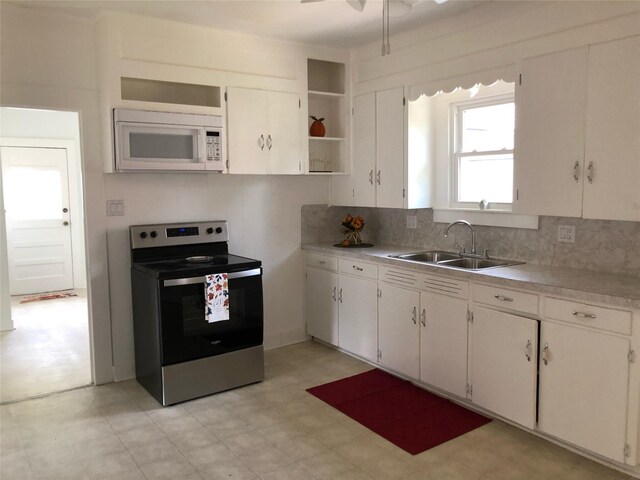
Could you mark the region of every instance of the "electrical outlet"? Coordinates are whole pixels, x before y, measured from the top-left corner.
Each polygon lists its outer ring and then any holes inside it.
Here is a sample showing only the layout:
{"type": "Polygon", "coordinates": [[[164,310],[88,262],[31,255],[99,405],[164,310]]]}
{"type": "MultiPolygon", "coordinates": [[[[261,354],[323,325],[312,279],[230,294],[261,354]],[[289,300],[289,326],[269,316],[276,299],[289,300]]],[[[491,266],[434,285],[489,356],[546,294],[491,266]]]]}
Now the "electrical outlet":
{"type": "Polygon", "coordinates": [[[559,242],[575,243],[575,226],[563,225],[559,225],[557,234],[559,242]]]}
{"type": "Polygon", "coordinates": [[[407,228],[412,229],[416,229],[417,227],[417,216],[413,215],[407,215],[406,220],[407,218],[407,228]]]}
{"type": "Polygon", "coordinates": [[[125,215],[124,204],[124,200],[107,200],[106,204],[107,216],[121,216],[125,215]]]}

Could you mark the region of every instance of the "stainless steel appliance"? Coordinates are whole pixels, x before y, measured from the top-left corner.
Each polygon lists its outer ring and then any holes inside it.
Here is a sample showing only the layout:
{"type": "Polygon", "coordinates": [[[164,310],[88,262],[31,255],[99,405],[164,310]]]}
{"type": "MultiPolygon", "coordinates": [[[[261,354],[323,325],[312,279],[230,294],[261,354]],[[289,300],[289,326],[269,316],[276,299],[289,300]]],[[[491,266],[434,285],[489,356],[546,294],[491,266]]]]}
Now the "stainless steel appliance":
{"type": "Polygon", "coordinates": [[[164,170],[192,171],[196,170],[221,172],[225,170],[225,154],[223,130],[223,121],[221,116],[120,109],[114,109],[114,125],[116,170],[124,171],[129,170],[135,171],[164,170]]]}
{"type": "Polygon", "coordinates": [[[225,220],[193,223],[130,226],[132,264],[132,294],[136,372],[137,380],[164,406],[264,380],[262,270],[260,260],[228,254],[228,230],[225,220]],[[208,323],[205,313],[205,279],[208,274],[228,274],[228,320],[208,323]]]}

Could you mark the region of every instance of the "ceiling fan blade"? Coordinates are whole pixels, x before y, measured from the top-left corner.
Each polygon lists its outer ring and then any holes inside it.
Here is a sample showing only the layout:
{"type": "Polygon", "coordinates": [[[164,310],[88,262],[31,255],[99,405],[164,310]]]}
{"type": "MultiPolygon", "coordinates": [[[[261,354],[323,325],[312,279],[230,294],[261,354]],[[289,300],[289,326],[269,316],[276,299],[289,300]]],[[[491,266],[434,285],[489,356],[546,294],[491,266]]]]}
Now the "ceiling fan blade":
{"type": "Polygon", "coordinates": [[[346,0],[349,5],[356,10],[356,11],[361,12],[363,11],[366,3],[366,0],[346,0]]]}

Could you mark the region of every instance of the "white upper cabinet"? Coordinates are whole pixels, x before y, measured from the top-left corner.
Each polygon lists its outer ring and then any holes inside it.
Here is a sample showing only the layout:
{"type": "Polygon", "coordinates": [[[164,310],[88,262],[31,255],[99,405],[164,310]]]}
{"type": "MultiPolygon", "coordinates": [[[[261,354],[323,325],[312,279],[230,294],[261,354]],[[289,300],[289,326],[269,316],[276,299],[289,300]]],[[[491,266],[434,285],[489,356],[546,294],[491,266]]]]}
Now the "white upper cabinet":
{"type": "Polygon", "coordinates": [[[514,174],[514,200],[513,209],[515,213],[636,221],[640,219],[640,68],[640,36],[574,49],[525,60],[522,65],[521,84],[516,87],[516,144],[514,174]]]}
{"type": "Polygon", "coordinates": [[[582,210],[582,167],[584,156],[584,121],[586,108],[587,47],[528,59],[522,62],[521,84],[516,86],[516,114],[514,168],[514,198],[513,209],[515,213],[543,215],[580,217],[582,210]]]}
{"type": "Polygon", "coordinates": [[[585,172],[583,218],[640,221],[640,36],[592,46],[589,51],[585,162],[585,172]]]}
{"type": "Polygon", "coordinates": [[[296,94],[234,87],[228,87],[227,92],[227,126],[229,173],[256,174],[302,174],[300,123],[300,99],[296,94]]]}
{"type": "Polygon", "coordinates": [[[354,98],[353,105],[354,110],[353,121],[353,169],[351,179],[353,191],[353,206],[375,206],[376,193],[375,188],[376,158],[376,93],[369,93],[354,98]]]}

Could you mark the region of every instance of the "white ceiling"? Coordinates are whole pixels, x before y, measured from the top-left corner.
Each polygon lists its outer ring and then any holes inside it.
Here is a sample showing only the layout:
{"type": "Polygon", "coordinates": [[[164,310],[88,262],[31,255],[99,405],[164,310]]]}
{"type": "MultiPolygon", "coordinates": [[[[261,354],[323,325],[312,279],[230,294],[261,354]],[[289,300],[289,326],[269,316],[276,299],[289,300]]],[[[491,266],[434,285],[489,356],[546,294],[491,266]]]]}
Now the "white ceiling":
{"type": "MultiPolygon", "coordinates": [[[[8,3],[16,3],[24,7],[53,9],[80,16],[93,18],[102,9],[134,13],[215,28],[237,31],[289,41],[340,48],[350,48],[381,39],[382,23],[382,0],[368,0],[363,12],[357,12],[344,0],[327,0],[303,4],[297,0],[16,0],[8,3]]],[[[408,14],[390,18],[391,39],[395,33],[413,28],[475,7],[488,2],[479,0],[449,0],[439,5],[432,0],[422,0],[415,4],[408,14]]]]}

